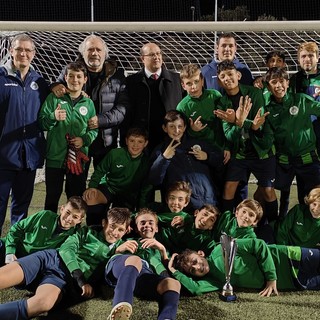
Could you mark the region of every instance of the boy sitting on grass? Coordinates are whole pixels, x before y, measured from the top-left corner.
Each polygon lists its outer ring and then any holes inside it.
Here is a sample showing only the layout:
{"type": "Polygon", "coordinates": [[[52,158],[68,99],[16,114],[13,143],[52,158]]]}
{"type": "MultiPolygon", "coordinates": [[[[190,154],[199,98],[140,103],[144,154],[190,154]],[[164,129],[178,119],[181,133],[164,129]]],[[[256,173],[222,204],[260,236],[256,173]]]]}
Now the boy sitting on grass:
{"type": "Polygon", "coordinates": [[[93,173],[87,189],[82,196],[88,205],[87,220],[87,225],[100,225],[103,214],[107,205],[113,204],[113,206],[120,205],[135,211],[140,205],[140,201],[145,195],[145,190],[143,186],[148,172],[148,157],[145,155],[144,150],[148,143],[148,138],[147,133],[144,129],[138,128],[130,128],[127,133],[126,138],[126,147],[113,149],[106,155],[96,168],[93,173]]]}
{"type": "Polygon", "coordinates": [[[35,292],[33,296],[27,299],[5,303],[0,305],[0,320],[18,319],[21,320],[32,318],[49,311],[65,296],[68,304],[80,301],[95,296],[92,285],[98,281],[102,281],[104,265],[113,254],[122,252],[121,248],[117,248],[122,243],[121,238],[128,230],[130,222],[130,211],[125,208],[113,208],[108,211],[106,218],[102,222],[103,228],[101,232],[94,231],[86,227],[84,227],[78,232],[68,238],[58,251],[53,249],[36,252],[24,257],[18,259],[0,268],[0,289],[8,288],[17,285],[35,292]]]}
{"type": "Polygon", "coordinates": [[[310,248],[320,248],[320,188],[314,188],[309,193],[307,197],[305,197],[305,204],[298,204],[291,208],[286,216],[277,224],[275,229],[276,241],[277,244],[291,245],[310,248]]]}
{"type": "Polygon", "coordinates": [[[56,249],[71,235],[77,231],[86,214],[87,205],[81,197],[77,196],[74,196],[69,198],[66,204],[61,206],[60,211],[60,215],[49,210],[43,210],[28,217],[14,224],[9,230],[6,237],[0,241],[0,265],[6,264],[37,251],[48,249],[56,249]]]}
{"type": "Polygon", "coordinates": [[[157,320],[168,320],[175,319],[177,311],[180,293],[180,282],[167,276],[167,272],[162,262],[168,259],[165,247],[154,238],[157,231],[158,233],[157,219],[157,215],[149,209],[140,209],[135,218],[137,233],[142,237],[138,240],[131,239],[118,248],[129,251],[129,254],[116,255],[111,258],[106,266],[105,275],[107,283],[115,288],[113,302],[113,308],[107,320],[124,319],[129,319],[132,313],[133,295],[149,300],[154,300],[158,301],[159,308],[157,320]]]}

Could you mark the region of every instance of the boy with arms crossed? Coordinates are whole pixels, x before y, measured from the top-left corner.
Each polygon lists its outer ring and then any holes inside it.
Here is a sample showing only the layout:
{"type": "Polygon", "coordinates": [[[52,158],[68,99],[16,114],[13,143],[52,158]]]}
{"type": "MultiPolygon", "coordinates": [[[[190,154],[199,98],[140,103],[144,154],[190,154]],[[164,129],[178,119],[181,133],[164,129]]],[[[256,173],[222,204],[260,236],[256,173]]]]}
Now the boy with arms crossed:
{"type": "Polygon", "coordinates": [[[68,198],[74,195],[81,196],[86,188],[86,176],[83,170],[83,162],[88,160],[88,148],[97,136],[97,129],[90,129],[88,125],[88,121],[95,116],[95,108],[92,100],[82,95],[82,89],[87,80],[87,72],[85,67],[80,63],[73,63],[67,65],[65,78],[68,88],[68,93],[64,94],[61,98],[57,98],[53,93],[49,94],[41,109],[39,116],[39,122],[43,130],[47,131],[47,138],[46,167],[45,174],[46,190],[45,209],[56,212],[63,187],[64,179],[66,175],[65,191],[68,198]]]}
{"type": "Polygon", "coordinates": [[[108,211],[106,219],[102,221],[103,229],[100,233],[86,227],[82,228],[79,232],[69,237],[64,244],[60,247],[59,252],[52,249],[37,252],[16,260],[0,269],[0,289],[6,288],[17,285],[23,285],[24,288],[35,290],[35,295],[25,300],[11,302],[0,305],[0,316],[1,320],[18,319],[22,320],[32,318],[40,314],[51,310],[64,296],[68,297],[68,301],[77,302],[84,298],[92,298],[94,294],[92,285],[103,276],[103,270],[104,266],[110,257],[115,253],[120,253],[127,248],[123,247],[118,250],[122,237],[128,230],[130,222],[130,211],[125,208],[113,208],[108,211]]]}

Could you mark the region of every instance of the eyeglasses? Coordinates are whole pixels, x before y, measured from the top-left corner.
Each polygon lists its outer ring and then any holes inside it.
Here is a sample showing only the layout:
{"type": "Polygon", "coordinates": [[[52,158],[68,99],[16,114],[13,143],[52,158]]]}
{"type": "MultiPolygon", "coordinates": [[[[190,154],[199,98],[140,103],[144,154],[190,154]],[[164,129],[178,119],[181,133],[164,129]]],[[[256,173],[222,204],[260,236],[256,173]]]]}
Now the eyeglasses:
{"type": "Polygon", "coordinates": [[[160,50],[159,52],[142,55],[144,56],[152,58],[154,58],[162,56],[162,52],[160,50]]]}
{"type": "Polygon", "coordinates": [[[29,54],[30,54],[36,50],[32,49],[28,49],[28,48],[26,49],[18,47],[19,48],[14,48],[14,50],[18,53],[26,52],[24,53],[29,54]]]}

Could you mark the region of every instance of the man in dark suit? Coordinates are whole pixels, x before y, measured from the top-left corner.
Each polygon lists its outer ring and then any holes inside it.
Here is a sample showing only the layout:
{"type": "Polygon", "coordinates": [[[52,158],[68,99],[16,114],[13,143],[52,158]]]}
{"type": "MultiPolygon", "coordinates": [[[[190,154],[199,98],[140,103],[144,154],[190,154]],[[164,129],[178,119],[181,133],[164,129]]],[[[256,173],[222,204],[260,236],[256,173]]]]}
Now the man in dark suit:
{"type": "Polygon", "coordinates": [[[149,151],[151,152],[156,145],[163,141],[164,137],[164,133],[162,129],[162,121],[167,111],[175,109],[177,105],[183,97],[183,90],[180,83],[179,73],[167,70],[163,65],[163,59],[160,47],[154,43],[146,43],[140,50],[140,57],[144,67],[137,73],[127,77],[127,89],[129,94],[130,104],[130,115],[127,120],[126,127],[131,126],[137,126],[145,128],[149,133],[149,151]]]}

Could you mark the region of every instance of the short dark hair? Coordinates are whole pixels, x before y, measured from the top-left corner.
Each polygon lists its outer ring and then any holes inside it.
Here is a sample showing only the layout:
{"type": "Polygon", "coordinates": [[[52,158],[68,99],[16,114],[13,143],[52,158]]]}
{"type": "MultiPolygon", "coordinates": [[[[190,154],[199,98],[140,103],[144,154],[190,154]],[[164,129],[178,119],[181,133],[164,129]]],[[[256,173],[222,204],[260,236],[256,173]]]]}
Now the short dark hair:
{"type": "Polygon", "coordinates": [[[217,47],[219,44],[221,39],[226,38],[233,38],[235,41],[236,44],[235,36],[231,33],[220,33],[218,36],[217,43],[217,47]]]}
{"type": "Polygon", "coordinates": [[[150,209],[148,208],[142,208],[136,213],[135,217],[135,221],[137,221],[137,218],[141,216],[141,215],[148,214],[152,215],[154,218],[157,225],[158,223],[158,217],[156,213],[150,209]]]}
{"type": "Polygon", "coordinates": [[[208,211],[213,213],[218,216],[220,215],[220,213],[219,209],[215,206],[211,204],[205,204],[201,206],[198,210],[200,211],[204,209],[208,211]]]}
{"type": "Polygon", "coordinates": [[[283,68],[273,67],[268,70],[265,76],[265,81],[268,82],[273,79],[278,78],[282,78],[286,80],[289,80],[289,76],[287,71],[283,68]]]}
{"type": "Polygon", "coordinates": [[[87,211],[88,207],[86,202],[85,202],[81,196],[72,196],[67,200],[67,204],[70,204],[72,208],[81,212],[85,215],[87,211]]]}
{"type": "Polygon", "coordinates": [[[120,224],[124,224],[128,227],[130,225],[131,217],[131,211],[127,208],[117,207],[113,207],[107,211],[107,213],[106,217],[109,223],[109,219],[115,220],[114,221],[114,222],[120,224]]]}
{"type": "Polygon", "coordinates": [[[233,70],[233,69],[237,70],[235,64],[231,61],[227,60],[223,60],[225,61],[220,62],[217,67],[217,74],[219,74],[223,71],[228,70],[233,70]]]}
{"type": "Polygon", "coordinates": [[[189,269],[190,259],[190,255],[193,253],[197,253],[196,251],[189,249],[185,249],[182,253],[178,254],[174,259],[174,268],[184,273],[189,274],[190,274],[189,269]]]}
{"type": "Polygon", "coordinates": [[[78,61],[76,62],[72,62],[68,64],[67,63],[66,70],[66,74],[67,74],[69,70],[80,72],[81,71],[83,72],[85,77],[87,76],[87,70],[85,66],[82,62],[78,61]]]}
{"type": "Polygon", "coordinates": [[[163,124],[165,127],[168,123],[173,122],[180,119],[182,119],[186,127],[187,123],[187,119],[184,113],[181,112],[177,110],[171,110],[167,112],[163,120],[163,124]]]}
{"type": "Polygon", "coordinates": [[[273,50],[267,53],[269,54],[266,55],[266,59],[265,60],[267,64],[269,60],[273,57],[279,56],[277,57],[280,57],[285,63],[285,53],[282,51],[277,50],[273,50]]]}
{"type": "Polygon", "coordinates": [[[146,129],[141,127],[132,127],[130,128],[129,128],[126,134],[126,138],[129,138],[131,136],[140,136],[144,137],[147,142],[148,138],[148,133],[146,129]]]}

